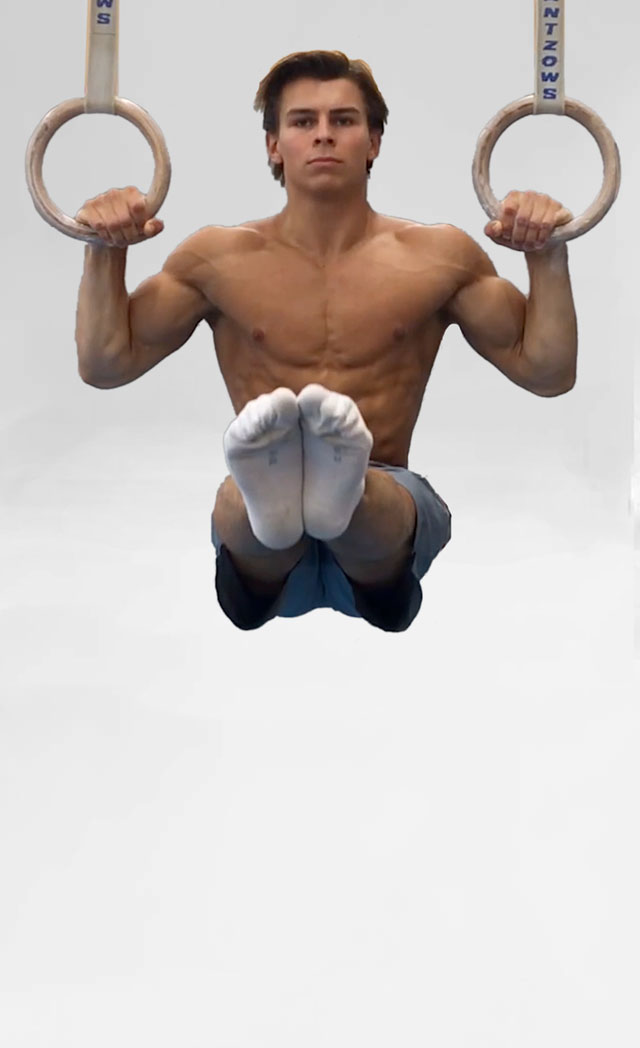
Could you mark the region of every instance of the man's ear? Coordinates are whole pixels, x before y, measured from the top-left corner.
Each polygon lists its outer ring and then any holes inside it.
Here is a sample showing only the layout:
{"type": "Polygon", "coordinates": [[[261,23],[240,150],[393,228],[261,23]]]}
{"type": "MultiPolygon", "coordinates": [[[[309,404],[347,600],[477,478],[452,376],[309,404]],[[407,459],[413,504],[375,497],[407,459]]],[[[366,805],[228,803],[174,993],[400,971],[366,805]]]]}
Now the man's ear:
{"type": "Polygon", "coordinates": [[[269,159],[274,164],[282,164],[282,158],[278,150],[278,136],[270,132],[266,132],[266,143],[269,159]]]}
{"type": "Polygon", "coordinates": [[[375,160],[379,155],[381,144],[381,132],[378,130],[372,130],[369,135],[370,139],[370,147],[368,155],[368,160],[371,161],[375,160]]]}

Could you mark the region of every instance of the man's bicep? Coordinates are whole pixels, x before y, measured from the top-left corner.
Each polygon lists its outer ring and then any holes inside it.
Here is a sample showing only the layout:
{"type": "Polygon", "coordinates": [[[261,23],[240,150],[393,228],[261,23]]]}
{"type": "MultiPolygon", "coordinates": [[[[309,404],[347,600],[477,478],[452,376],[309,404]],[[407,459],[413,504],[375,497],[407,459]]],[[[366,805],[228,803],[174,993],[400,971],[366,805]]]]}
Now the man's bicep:
{"type": "Polygon", "coordinates": [[[214,308],[195,280],[191,256],[181,246],[169,256],[161,272],[143,281],[130,297],[129,311],[132,358],[137,377],[144,373],[185,344],[203,318],[213,312],[214,308]]]}
{"type": "Polygon", "coordinates": [[[530,389],[526,365],[521,355],[521,350],[526,310],[526,300],[523,294],[510,282],[496,275],[491,265],[492,272],[483,272],[459,289],[446,307],[451,321],[458,324],[464,337],[476,352],[499,369],[511,380],[525,388],[530,389]]]}

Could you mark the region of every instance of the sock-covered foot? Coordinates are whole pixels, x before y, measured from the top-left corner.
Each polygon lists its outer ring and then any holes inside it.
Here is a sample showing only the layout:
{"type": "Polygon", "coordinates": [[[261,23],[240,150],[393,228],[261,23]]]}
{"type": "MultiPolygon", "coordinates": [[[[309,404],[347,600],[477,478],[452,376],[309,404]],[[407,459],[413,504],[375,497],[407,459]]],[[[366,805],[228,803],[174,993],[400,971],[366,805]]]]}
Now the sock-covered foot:
{"type": "Polygon", "coordinates": [[[337,537],[346,531],[356,507],[364,494],[366,474],[373,440],[356,404],[347,396],[333,392],[318,384],[311,384],[304,388],[298,398],[302,436],[304,462],[303,471],[303,518],[305,531],[313,537],[326,541],[337,537]]]}
{"type": "Polygon", "coordinates": [[[244,499],[252,531],[262,545],[275,550],[286,549],[296,544],[303,535],[302,502],[302,445],[297,398],[291,390],[281,387],[269,394],[264,394],[247,403],[225,432],[223,442],[226,463],[244,499]]]}

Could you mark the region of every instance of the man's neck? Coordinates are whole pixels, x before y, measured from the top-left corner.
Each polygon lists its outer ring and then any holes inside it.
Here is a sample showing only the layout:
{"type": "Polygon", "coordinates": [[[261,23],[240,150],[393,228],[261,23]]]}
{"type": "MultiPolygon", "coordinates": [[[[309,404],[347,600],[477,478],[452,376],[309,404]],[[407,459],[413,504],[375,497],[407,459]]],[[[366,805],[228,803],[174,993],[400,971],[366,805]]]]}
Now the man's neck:
{"type": "Polygon", "coordinates": [[[366,237],[375,214],[364,196],[335,199],[289,193],[287,204],[277,218],[278,236],[285,242],[311,256],[320,264],[325,264],[333,260],[366,237]]]}

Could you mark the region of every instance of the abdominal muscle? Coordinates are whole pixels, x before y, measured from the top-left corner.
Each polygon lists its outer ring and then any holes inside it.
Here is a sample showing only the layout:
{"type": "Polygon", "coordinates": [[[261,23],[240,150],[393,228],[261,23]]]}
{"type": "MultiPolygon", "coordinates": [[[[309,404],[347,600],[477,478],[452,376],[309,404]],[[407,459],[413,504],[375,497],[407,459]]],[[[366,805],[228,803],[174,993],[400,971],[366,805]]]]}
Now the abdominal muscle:
{"type": "Polygon", "coordinates": [[[238,250],[226,253],[212,269],[210,296],[218,308],[209,318],[221,372],[237,415],[251,399],[285,385],[297,395],[307,384],[317,383],[354,399],[374,439],[370,459],[407,468],[411,439],[426,387],[447,323],[441,305],[452,294],[446,277],[395,234],[407,223],[379,217],[391,226],[330,264],[320,265],[295,249],[268,238],[268,219],[242,228],[243,233],[259,233],[257,237],[238,236],[238,250]]]}

